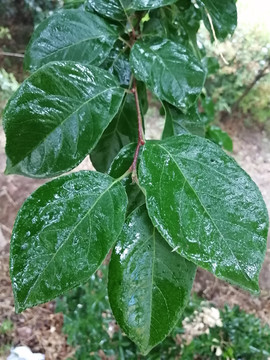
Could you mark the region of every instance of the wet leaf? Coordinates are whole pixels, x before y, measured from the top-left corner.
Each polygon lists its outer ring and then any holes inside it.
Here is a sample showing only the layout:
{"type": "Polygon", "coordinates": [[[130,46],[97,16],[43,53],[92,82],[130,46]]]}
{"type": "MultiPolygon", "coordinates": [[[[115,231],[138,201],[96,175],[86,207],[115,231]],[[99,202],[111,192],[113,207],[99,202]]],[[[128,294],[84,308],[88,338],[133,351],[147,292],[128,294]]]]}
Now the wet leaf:
{"type": "MultiPolygon", "coordinates": [[[[122,148],[126,145],[132,142],[137,142],[138,138],[138,121],[135,100],[133,94],[127,94],[122,104],[118,113],[114,119],[109,125],[102,136],[97,145],[91,154],[91,160],[96,170],[103,172],[107,172],[113,160],[122,148]]],[[[142,114],[143,116],[143,107],[147,98],[146,90],[144,84],[139,84],[138,91],[141,104],[142,114]]],[[[123,175],[123,173],[119,176],[123,175]]]]}
{"type": "Polygon", "coordinates": [[[78,165],[95,146],[106,128],[118,111],[124,95],[124,91],[114,77],[106,71],[92,66],[87,66],[71,62],[57,62],[47,64],[29,77],[12,97],[7,105],[4,115],[4,127],[7,139],[6,152],[8,159],[6,172],[21,174],[32,177],[50,177],[67,171],[78,165]]]}
{"type": "Polygon", "coordinates": [[[130,58],[131,66],[137,79],[143,81],[160,99],[168,102],[185,112],[194,104],[202,89],[205,79],[205,72],[200,62],[194,56],[191,52],[181,45],[166,39],[162,40],[155,40],[139,41],[133,46],[130,58]]]}
{"type": "Polygon", "coordinates": [[[86,171],[63,176],[42,186],[27,199],[18,214],[14,227],[11,242],[11,257],[10,270],[15,300],[16,311],[20,312],[29,307],[49,301],[66,291],[84,283],[99,267],[120,233],[124,223],[127,199],[123,186],[117,181],[107,175],[86,171]]]}
{"type": "Polygon", "coordinates": [[[112,255],[109,270],[109,281],[108,286],[110,303],[117,321],[128,337],[138,345],[141,352],[145,355],[168,335],[178,320],[188,300],[195,274],[196,266],[182,257],[177,253],[173,253],[170,247],[153,226],[148,216],[146,208],[142,206],[133,212],[127,220],[112,255]]]}
{"type": "Polygon", "coordinates": [[[130,85],[131,75],[132,75],[130,66],[129,61],[129,56],[127,52],[128,51],[124,51],[124,48],[117,42],[115,46],[112,50],[110,54],[106,59],[104,63],[102,63],[101,67],[107,70],[111,73],[115,75],[118,79],[121,85],[128,87],[130,85]]]}
{"type": "Polygon", "coordinates": [[[78,9],[72,9],[70,10],[63,10],[54,14],[40,24],[34,32],[26,51],[24,65],[27,70],[35,71],[43,65],[53,61],[59,61],[70,60],[88,64],[92,64],[97,65],[101,64],[108,55],[118,37],[118,32],[117,27],[109,24],[102,18],[92,13],[78,9]]]}
{"type": "Polygon", "coordinates": [[[179,0],[119,0],[124,6],[124,7],[126,11],[131,10],[148,10],[157,8],[169,5],[177,2],[179,0]]]}
{"type": "Polygon", "coordinates": [[[231,138],[228,134],[227,132],[223,131],[220,127],[212,125],[208,127],[206,134],[206,138],[207,138],[212,141],[218,145],[222,147],[226,150],[232,152],[233,150],[233,142],[231,138]]]}
{"type": "MultiPolygon", "coordinates": [[[[122,176],[129,169],[132,164],[137,144],[133,143],[129,144],[122,148],[118,155],[115,158],[109,170],[109,175],[116,179],[122,176]]],[[[137,184],[132,181],[131,174],[122,180],[122,184],[124,185],[128,198],[127,215],[128,215],[134,210],[138,207],[145,203],[145,197],[142,191],[137,184]]],[[[140,159],[140,154],[137,162],[139,163],[140,159]]]]}
{"type": "Polygon", "coordinates": [[[183,39],[179,37],[179,24],[177,21],[178,13],[180,13],[180,10],[176,4],[174,7],[167,7],[153,10],[149,13],[148,11],[149,20],[143,23],[142,36],[145,40],[146,37],[161,38],[166,38],[175,41],[183,43],[183,39]]]}
{"type": "Polygon", "coordinates": [[[211,75],[217,74],[220,68],[220,64],[219,63],[218,58],[214,57],[204,57],[202,60],[202,62],[204,66],[207,71],[208,76],[211,75]]]}
{"type": "Polygon", "coordinates": [[[86,4],[91,10],[91,8],[95,10],[98,13],[104,16],[118,21],[122,21],[127,19],[126,15],[120,0],[108,0],[104,1],[98,0],[87,0],[86,4]]]}
{"type": "Polygon", "coordinates": [[[199,49],[197,41],[197,34],[200,27],[200,25],[202,17],[202,12],[200,8],[198,8],[197,4],[192,3],[184,10],[186,11],[180,11],[179,15],[179,19],[178,19],[182,29],[181,34],[183,38],[182,32],[183,33],[184,32],[190,42],[191,42],[192,46],[192,50],[195,51],[196,56],[200,59],[201,57],[201,50],[203,49],[199,49]]]}
{"type": "Polygon", "coordinates": [[[91,160],[96,170],[103,172],[107,172],[115,156],[119,153],[120,149],[131,142],[137,141],[138,135],[137,116],[136,107],[133,95],[128,94],[125,98],[117,115],[105,131],[98,143],[96,147],[91,154],[91,160]]]}
{"type": "Polygon", "coordinates": [[[207,11],[211,18],[215,31],[216,37],[220,40],[224,40],[229,34],[233,34],[236,28],[237,24],[237,9],[235,0],[224,0],[220,1],[210,0],[199,0],[199,3],[203,3],[205,5],[206,11],[203,10],[203,17],[204,23],[209,32],[213,35],[210,23],[206,12],[207,11]]]}
{"type": "Polygon", "coordinates": [[[172,136],[186,133],[190,133],[196,135],[204,137],[205,135],[205,127],[203,122],[200,117],[198,110],[197,104],[188,109],[187,113],[185,114],[180,110],[169,104],[165,102],[163,104],[165,111],[165,125],[162,137],[164,139],[172,136]]]}
{"type": "Polygon", "coordinates": [[[218,146],[207,140],[193,135],[181,135],[162,141],[151,141],[144,146],[140,163],[139,180],[146,193],[147,206],[150,217],[154,224],[170,245],[184,257],[221,278],[254,292],[258,291],[258,277],[265,254],[268,225],[268,214],[261,194],[256,185],[234,160],[221,150],[218,146]]]}
{"type": "Polygon", "coordinates": [[[200,115],[203,120],[204,124],[207,125],[213,122],[214,122],[216,113],[215,104],[211,97],[209,97],[201,95],[200,98],[200,104],[203,111],[200,115]]]}

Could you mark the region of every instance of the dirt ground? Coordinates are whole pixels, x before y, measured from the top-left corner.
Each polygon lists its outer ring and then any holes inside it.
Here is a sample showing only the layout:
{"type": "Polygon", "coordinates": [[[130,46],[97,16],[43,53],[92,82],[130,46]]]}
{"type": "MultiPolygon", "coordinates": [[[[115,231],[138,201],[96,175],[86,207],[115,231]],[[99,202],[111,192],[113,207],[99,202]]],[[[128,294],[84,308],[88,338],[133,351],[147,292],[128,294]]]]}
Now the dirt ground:
{"type": "MultiPolygon", "coordinates": [[[[14,345],[28,345],[33,351],[46,353],[46,360],[64,359],[73,351],[66,344],[66,340],[61,331],[63,319],[61,314],[54,314],[54,303],[49,303],[26,311],[22,314],[16,315],[14,312],[12,292],[8,273],[9,241],[15,217],[22,203],[42,182],[17,176],[4,176],[3,172],[5,167],[4,136],[2,128],[0,128],[0,324],[6,319],[11,319],[15,326],[8,339],[0,336],[0,343],[12,340],[14,345]]],[[[270,141],[266,134],[259,130],[252,130],[244,128],[235,121],[228,121],[224,126],[233,138],[234,142],[234,150],[233,155],[239,163],[250,175],[260,188],[270,213],[270,141]]],[[[262,291],[260,297],[254,297],[249,294],[219,280],[202,270],[198,271],[194,286],[194,290],[217,305],[222,306],[226,303],[230,305],[237,305],[249,312],[257,314],[265,322],[270,322],[270,251],[269,249],[261,274],[260,283],[262,291]]],[[[87,160],[80,168],[90,168],[90,164],[87,160]]],[[[157,115],[153,109],[152,119],[157,115]]],[[[159,124],[156,132],[160,131],[159,124]]]]}

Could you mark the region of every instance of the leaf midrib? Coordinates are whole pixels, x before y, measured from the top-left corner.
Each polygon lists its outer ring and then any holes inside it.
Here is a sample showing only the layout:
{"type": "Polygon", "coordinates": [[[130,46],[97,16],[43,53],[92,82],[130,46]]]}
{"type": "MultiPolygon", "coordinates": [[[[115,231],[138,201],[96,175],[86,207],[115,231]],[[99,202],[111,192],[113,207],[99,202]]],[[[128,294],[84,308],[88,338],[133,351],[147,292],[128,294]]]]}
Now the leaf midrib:
{"type": "Polygon", "coordinates": [[[70,119],[70,118],[84,107],[84,106],[92,101],[99,96],[107,92],[107,91],[111,91],[115,89],[122,89],[118,86],[114,86],[106,89],[97,94],[93,97],[89,99],[80,105],[74,112],[70,114],[61,121],[60,123],[56,124],[55,128],[51,131],[37,144],[24,155],[22,159],[15,163],[12,162],[12,167],[10,168],[13,168],[22,162],[34,151],[43,143],[47,140],[47,139],[57,128],[62,127],[64,123],[70,119]]]}
{"type": "Polygon", "coordinates": [[[42,277],[59,252],[62,248],[69,240],[69,239],[74,232],[78,227],[84,220],[92,211],[99,201],[115,184],[119,182],[118,178],[117,180],[113,181],[107,189],[98,196],[94,203],[90,208],[80,220],[72,229],[69,234],[66,240],[64,240],[45,267],[42,270],[38,276],[34,283],[29,290],[29,291],[24,301],[24,306],[27,302],[27,301],[33,290],[36,286],[38,282],[42,277]]]}
{"type": "MultiPolygon", "coordinates": [[[[164,61],[164,60],[159,54],[159,53],[152,50],[151,46],[146,47],[149,49],[151,53],[159,59],[159,63],[161,63],[166,70],[167,68],[167,70],[176,81],[178,85],[179,89],[182,89],[182,85],[178,79],[172,72],[171,70],[164,61]]],[[[165,40],[167,41],[162,44],[165,45],[169,42],[175,44],[171,41],[169,40],[165,40]]],[[[183,95],[181,101],[182,104],[183,100],[183,95]]],[[[180,63],[182,62],[178,62],[178,64],[180,63]]]]}
{"type": "Polygon", "coordinates": [[[155,262],[155,254],[156,256],[155,248],[156,244],[155,243],[155,227],[153,227],[153,234],[152,232],[153,244],[152,266],[151,279],[151,291],[150,306],[150,310],[149,312],[150,316],[150,320],[148,326],[148,331],[147,348],[149,345],[151,334],[152,315],[153,303],[153,294],[154,280],[155,262]]]}
{"type": "Polygon", "coordinates": [[[79,45],[85,42],[91,41],[91,40],[103,38],[105,37],[104,35],[100,35],[100,36],[91,37],[84,39],[80,41],[61,48],[56,50],[41,58],[40,59],[40,60],[43,64],[43,61],[52,56],[53,56],[58,53],[68,49],[72,47],[78,46],[79,45]]]}
{"type": "Polygon", "coordinates": [[[243,269],[238,259],[231,248],[230,247],[225,240],[225,238],[221,232],[218,226],[213,219],[208,211],[205,207],[196,191],[195,190],[189,182],[187,178],[181,169],[171,153],[163,146],[160,144],[155,145],[158,146],[162,149],[168,154],[175,164],[176,166],[179,170],[186,182],[198,200],[203,209],[218,232],[223,240],[223,242],[232,255],[235,259],[237,263],[239,268],[243,274],[245,278],[249,281],[253,281],[243,269]]]}

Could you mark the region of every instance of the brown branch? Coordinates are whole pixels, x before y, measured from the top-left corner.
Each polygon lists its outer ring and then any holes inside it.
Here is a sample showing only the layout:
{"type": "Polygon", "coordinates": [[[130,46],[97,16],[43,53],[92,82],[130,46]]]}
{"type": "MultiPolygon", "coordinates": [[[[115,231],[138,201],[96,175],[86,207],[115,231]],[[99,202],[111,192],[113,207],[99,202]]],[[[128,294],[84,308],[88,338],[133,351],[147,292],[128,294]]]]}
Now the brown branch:
{"type": "Polygon", "coordinates": [[[269,58],[265,67],[259,71],[254,80],[249,84],[244,92],[238,99],[232,107],[232,111],[235,111],[238,107],[241,102],[249,93],[254,87],[260,79],[267,75],[266,71],[270,68],[270,58],[269,58]]]}
{"type": "Polygon", "coordinates": [[[4,52],[0,52],[0,56],[16,57],[20,58],[24,58],[24,55],[22,54],[16,53],[4,52]]]}
{"type": "Polygon", "coordinates": [[[135,98],[136,108],[138,120],[138,141],[134,157],[133,162],[130,168],[130,171],[132,171],[132,176],[133,182],[137,182],[137,163],[140,149],[145,143],[144,133],[143,128],[143,124],[141,112],[137,86],[136,80],[134,77],[133,83],[132,94],[133,92],[135,98]]]}
{"type": "MultiPolygon", "coordinates": [[[[137,165],[140,149],[145,143],[142,115],[141,113],[140,104],[136,80],[134,77],[133,82],[133,86],[131,90],[131,91],[134,95],[135,99],[136,109],[138,121],[138,141],[134,156],[134,158],[132,164],[129,169],[130,172],[132,172],[132,178],[133,182],[138,182],[137,173],[137,165]]],[[[132,46],[134,45],[137,39],[137,34],[135,29],[132,25],[132,30],[130,39],[131,45],[132,46]]],[[[137,27],[138,27],[141,20],[141,17],[136,17],[138,18],[137,27]]]]}

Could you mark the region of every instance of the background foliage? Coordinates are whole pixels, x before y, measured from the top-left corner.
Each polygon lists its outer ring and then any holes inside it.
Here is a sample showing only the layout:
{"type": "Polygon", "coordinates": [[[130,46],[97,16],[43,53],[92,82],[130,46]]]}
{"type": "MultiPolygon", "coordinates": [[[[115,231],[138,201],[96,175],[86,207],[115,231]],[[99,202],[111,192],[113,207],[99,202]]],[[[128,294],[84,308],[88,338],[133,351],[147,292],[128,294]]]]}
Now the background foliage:
{"type": "Polygon", "coordinates": [[[206,47],[206,50],[209,55],[220,59],[206,83],[206,88],[207,94],[211,97],[215,107],[215,111],[217,115],[217,120],[225,111],[230,113],[238,111],[244,120],[245,124],[250,125],[256,123],[260,124],[264,128],[269,129],[270,119],[270,102],[269,97],[265,95],[270,92],[270,49],[269,34],[261,29],[247,28],[239,28],[234,35],[232,39],[217,47],[208,40],[206,32],[202,31],[200,35],[206,47]],[[219,57],[220,50],[228,62],[227,66],[219,57]],[[238,104],[238,102],[244,93],[254,82],[254,85],[238,104]]]}
{"type": "Polygon", "coordinates": [[[91,279],[88,283],[74,290],[57,300],[57,306],[56,310],[64,313],[64,324],[63,331],[68,337],[68,343],[76,349],[73,359],[82,360],[88,360],[90,355],[92,359],[100,359],[106,356],[112,359],[126,359],[173,360],[180,357],[184,360],[193,360],[194,358],[202,360],[228,359],[245,360],[267,360],[270,355],[270,329],[268,325],[263,325],[259,319],[242,311],[237,307],[232,308],[226,307],[219,312],[209,303],[202,300],[194,294],[181,319],[170,335],[166,338],[164,342],[151,351],[145,358],[141,356],[136,346],[121,331],[115,321],[108,301],[106,281],[107,266],[103,266],[91,279]]]}

